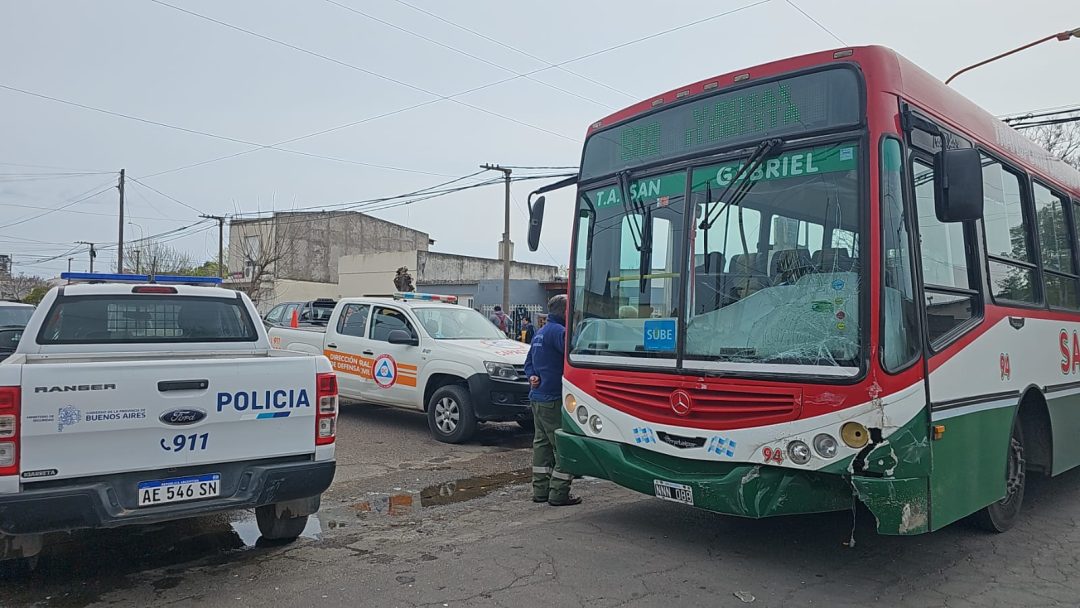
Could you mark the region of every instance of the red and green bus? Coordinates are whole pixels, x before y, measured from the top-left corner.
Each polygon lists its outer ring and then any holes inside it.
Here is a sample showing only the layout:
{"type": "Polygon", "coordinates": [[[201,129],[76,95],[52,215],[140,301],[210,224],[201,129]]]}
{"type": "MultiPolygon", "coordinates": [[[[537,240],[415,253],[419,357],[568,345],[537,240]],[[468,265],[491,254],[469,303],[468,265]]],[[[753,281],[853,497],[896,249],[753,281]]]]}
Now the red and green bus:
{"type": "MultiPolygon", "coordinates": [[[[1080,464],[1080,247],[1080,174],[890,49],[864,46],[809,54],[711,78],[650,98],[590,125],[577,177],[545,188],[576,186],[563,419],[556,446],[565,471],[609,480],[644,493],[712,511],[751,518],[852,509],[858,499],[874,514],[880,534],[915,534],[935,530],[966,517],[992,530],[1006,531],[1018,517],[1028,474],[1056,475],[1080,464]]],[[[536,247],[542,222],[543,200],[531,198],[530,246],[536,247]]]]}

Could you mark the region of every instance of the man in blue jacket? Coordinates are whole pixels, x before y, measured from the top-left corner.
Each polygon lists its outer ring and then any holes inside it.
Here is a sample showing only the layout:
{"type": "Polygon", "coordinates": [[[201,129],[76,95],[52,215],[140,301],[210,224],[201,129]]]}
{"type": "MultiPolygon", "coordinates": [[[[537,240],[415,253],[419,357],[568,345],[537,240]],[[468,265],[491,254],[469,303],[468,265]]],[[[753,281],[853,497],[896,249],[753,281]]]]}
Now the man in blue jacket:
{"type": "Polygon", "coordinates": [[[582,499],[570,495],[572,475],[561,470],[558,455],[555,450],[555,431],[561,428],[562,380],[565,352],[565,320],[567,312],[567,299],[565,295],[556,295],[548,301],[549,316],[546,323],[534,336],[525,364],[525,372],[529,379],[531,390],[529,395],[534,422],[533,465],[533,502],[546,502],[554,506],[578,505],[582,499]]]}

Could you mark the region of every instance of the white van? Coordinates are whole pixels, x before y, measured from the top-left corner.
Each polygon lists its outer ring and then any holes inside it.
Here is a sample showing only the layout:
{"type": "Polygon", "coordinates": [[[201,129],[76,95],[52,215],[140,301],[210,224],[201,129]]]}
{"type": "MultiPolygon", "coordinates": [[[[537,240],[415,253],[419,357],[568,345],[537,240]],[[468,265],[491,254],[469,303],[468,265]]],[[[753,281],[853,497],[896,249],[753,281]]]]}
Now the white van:
{"type": "Polygon", "coordinates": [[[455,297],[401,292],[390,297],[347,298],[338,302],[326,327],[293,328],[271,327],[270,336],[274,348],[325,355],[339,374],[341,396],[356,401],[407,408],[427,413],[430,431],[437,440],[450,443],[467,442],[481,421],[514,421],[531,430],[532,420],[528,397],[529,387],[523,368],[529,345],[507,339],[488,319],[471,308],[455,305],[455,297]]]}

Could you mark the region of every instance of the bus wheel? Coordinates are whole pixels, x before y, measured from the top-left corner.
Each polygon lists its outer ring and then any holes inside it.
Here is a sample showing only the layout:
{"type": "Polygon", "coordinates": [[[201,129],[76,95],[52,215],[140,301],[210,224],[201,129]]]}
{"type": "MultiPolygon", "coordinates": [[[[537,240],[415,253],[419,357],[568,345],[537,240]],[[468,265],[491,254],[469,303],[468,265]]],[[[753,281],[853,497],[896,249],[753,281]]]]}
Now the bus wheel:
{"type": "Polygon", "coordinates": [[[980,527],[991,532],[1004,532],[1013,527],[1019,517],[1025,492],[1026,470],[1026,462],[1024,458],[1024,448],[1023,435],[1018,418],[1014,423],[1010,441],[1006,472],[1006,495],[1000,500],[988,506],[974,515],[973,521],[980,527]]]}

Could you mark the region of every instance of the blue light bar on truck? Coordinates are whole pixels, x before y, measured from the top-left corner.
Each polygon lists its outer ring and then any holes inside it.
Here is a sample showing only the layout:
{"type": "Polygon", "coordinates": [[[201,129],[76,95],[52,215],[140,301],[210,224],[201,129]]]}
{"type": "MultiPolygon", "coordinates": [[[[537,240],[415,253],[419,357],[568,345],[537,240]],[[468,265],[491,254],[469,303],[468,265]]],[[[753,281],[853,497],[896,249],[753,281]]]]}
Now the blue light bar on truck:
{"type": "Polygon", "coordinates": [[[215,286],[222,284],[222,279],[217,277],[181,276],[133,274],[121,274],[65,272],[60,274],[60,278],[69,282],[88,283],[160,283],[215,286]]]}
{"type": "Polygon", "coordinates": [[[445,302],[447,303],[456,304],[458,300],[457,296],[449,295],[432,294],[408,292],[397,292],[392,296],[396,299],[407,300],[432,301],[445,302]]]}

